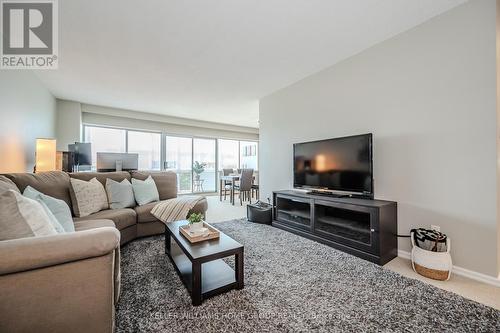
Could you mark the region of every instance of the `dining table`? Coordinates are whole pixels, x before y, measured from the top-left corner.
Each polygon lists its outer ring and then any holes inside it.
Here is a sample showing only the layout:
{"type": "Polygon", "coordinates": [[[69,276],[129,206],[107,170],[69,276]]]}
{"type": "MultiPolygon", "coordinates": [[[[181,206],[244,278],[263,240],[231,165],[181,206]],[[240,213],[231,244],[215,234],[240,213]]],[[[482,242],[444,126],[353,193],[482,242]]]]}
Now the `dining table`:
{"type": "Polygon", "coordinates": [[[221,175],[220,178],[219,190],[220,196],[220,201],[222,201],[223,190],[225,189],[226,182],[230,182],[231,184],[230,197],[230,202],[233,206],[235,203],[235,183],[240,180],[241,175],[239,174],[235,174],[231,175],[221,175]]]}
{"type": "MultiPolygon", "coordinates": [[[[222,201],[223,191],[227,181],[231,183],[230,198],[230,203],[235,206],[235,183],[240,180],[241,174],[232,174],[230,175],[221,175],[219,176],[220,182],[219,187],[220,201],[222,201]]],[[[252,177],[253,181],[255,181],[255,173],[252,177]]]]}

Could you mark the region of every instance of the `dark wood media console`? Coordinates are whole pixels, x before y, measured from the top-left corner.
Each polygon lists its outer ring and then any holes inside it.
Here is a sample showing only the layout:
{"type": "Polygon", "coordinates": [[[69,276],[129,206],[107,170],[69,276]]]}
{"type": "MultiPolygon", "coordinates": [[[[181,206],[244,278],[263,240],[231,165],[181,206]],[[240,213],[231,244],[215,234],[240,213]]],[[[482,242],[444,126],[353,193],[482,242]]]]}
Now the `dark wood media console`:
{"type": "Polygon", "coordinates": [[[346,252],[378,264],[383,265],[397,256],[397,202],[354,198],[342,198],[311,194],[299,191],[288,190],[273,192],[273,226],[280,228],[339,249],[346,252]]]}

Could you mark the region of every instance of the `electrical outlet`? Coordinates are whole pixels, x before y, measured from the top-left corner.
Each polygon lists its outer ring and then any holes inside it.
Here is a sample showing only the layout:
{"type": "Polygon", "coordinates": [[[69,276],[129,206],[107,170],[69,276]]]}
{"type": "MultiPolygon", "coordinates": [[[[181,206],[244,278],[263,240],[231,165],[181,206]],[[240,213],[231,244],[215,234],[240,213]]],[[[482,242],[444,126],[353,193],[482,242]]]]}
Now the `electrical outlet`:
{"type": "Polygon", "coordinates": [[[431,230],[432,230],[440,232],[440,226],[436,225],[432,225],[430,226],[431,230]]]}

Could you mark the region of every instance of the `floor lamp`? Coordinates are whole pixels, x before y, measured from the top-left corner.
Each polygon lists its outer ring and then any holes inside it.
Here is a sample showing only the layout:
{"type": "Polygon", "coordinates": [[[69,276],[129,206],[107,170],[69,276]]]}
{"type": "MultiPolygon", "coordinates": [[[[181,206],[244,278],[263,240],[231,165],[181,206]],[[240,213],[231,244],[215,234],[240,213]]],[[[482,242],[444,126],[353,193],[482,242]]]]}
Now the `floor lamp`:
{"type": "Polygon", "coordinates": [[[36,141],[35,165],[34,170],[35,173],[39,172],[50,171],[56,170],[56,139],[51,139],[37,138],[36,141]]]}

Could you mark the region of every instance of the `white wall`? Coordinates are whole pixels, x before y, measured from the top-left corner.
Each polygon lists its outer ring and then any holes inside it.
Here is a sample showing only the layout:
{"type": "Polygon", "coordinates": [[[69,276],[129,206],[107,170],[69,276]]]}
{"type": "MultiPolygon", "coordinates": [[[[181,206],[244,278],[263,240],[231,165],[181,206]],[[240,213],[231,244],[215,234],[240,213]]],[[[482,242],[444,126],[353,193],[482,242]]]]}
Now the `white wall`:
{"type": "MultiPolygon", "coordinates": [[[[500,73],[500,0],[496,0],[496,18],[496,59],[497,65],[496,72],[497,112],[497,138],[500,138],[500,73]]],[[[498,196],[497,199],[497,237],[498,235],[497,246],[498,253],[497,260],[497,265],[499,273],[499,280],[500,278],[500,206],[498,203],[498,196]]],[[[497,196],[500,192],[500,141],[497,140],[497,196]]]]}
{"type": "Polygon", "coordinates": [[[82,137],[82,121],[81,104],[77,102],[62,100],[57,99],[57,119],[56,124],[57,146],[58,151],[68,151],[68,145],[76,142],[80,142],[82,137]]]}
{"type": "Polygon", "coordinates": [[[13,172],[32,172],[35,159],[35,144],[36,138],[55,138],[55,123],[56,103],[55,99],[32,72],[23,70],[0,70],[0,172],[4,173],[13,172]]]}
{"type": "Polygon", "coordinates": [[[83,117],[83,122],[87,124],[93,124],[156,131],[162,131],[171,134],[194,136],[216,137],[225,138],[254,140],[258,140],[258,129],[254,128],[202,121],[148,113],[136,111],[121,109],[98,106],[94,105],[82,104],[81,106],[83,117]]]}
{"type": "MultiPolygon", "coordinates": [[[[412,227],[437,225],[453,239],[452,253],[455,265],[492,276],[497,276],[497,210],[496,91],[495,0],[486,0],[467,3],[327,69],[262,99],[260,105],[260,180],[263,198],[270,196],[273,190],[292,188],[292,143],[370,132],[374,133],[374,173],[376,198],[398,201],[399,234],[408,234],[412,227]]],[[[399,239],[399,249],[409,250],[408,239],[399,239]]]]}
{"type": "Polygon", "coordinates": [[[58,100],[57,104],[58,114],[57,129],[58,149],[63,150],[67,150],[67,144],[81,140],[82,136],[81,134],[82,124],[106,126],[163,132],[170,134],[186,135],[191,136],[214,137],[248,140],[258,140],[258,129],[211,122],[200,121],[182,118],[166,116],[130,110],[112,108],[86,104],[72,101],[62,100],[58,100]]]}

